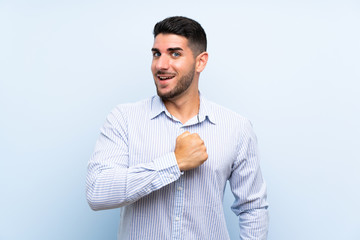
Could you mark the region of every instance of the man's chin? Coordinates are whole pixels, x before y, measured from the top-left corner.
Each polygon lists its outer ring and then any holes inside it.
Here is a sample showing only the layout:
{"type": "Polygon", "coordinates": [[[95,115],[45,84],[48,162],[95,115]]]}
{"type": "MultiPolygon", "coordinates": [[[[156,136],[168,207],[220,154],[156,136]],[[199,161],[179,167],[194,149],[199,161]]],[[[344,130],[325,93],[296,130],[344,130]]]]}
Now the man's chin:
{"type": "Polygon", "coordinates": [[[174,93],[170,91],[171,92],[162,92],[158,90],[157,89],[157,94],[161,99],[166,100],[170,100],[176,97],[176,93],[175,95],[174,93]]]}

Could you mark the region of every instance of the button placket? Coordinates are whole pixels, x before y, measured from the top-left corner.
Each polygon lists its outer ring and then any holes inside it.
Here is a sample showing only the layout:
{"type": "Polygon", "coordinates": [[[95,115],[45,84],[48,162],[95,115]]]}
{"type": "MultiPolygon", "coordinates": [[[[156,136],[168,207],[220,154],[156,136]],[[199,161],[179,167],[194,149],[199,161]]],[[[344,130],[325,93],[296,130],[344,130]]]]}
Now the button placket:
{"type": "MultiPolygon", "coordinates": [[[[174,197],[175,201],[174,202],[173,216],[172,231],[172,235],[171,239],[181,239],[181,232],[182,214],[184,206],[183,207],[184,201],[184,190],[183,192],[184,186],[184,175],[182,175],[176,182],[175,180],[174,197]]],[[[177,122],[176,125],[177,136],[178,136],[185,132],[186,128],[181,122],[177,122]]]]}
{"type": "Polygon", "coordinates": [[[184,207],[184,176],[181,176],[175,183],[175,193],[174,191],[175,197],[175,202],[173,214],[173,225],[172,229],[173,229],[172,235],[172,239],[181,239],[181,231],[182,215],[184,207]]]}

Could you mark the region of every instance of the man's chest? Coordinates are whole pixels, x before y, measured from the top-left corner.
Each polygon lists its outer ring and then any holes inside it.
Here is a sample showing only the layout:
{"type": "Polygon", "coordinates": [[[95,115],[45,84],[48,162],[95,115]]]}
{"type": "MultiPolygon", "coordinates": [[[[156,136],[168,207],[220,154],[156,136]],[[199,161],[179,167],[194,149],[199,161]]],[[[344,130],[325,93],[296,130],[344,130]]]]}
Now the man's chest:
{"type": "Polygon", "coordinates": [[[154,121],[137,126],[132,126],[130,125],[128,138],[129,166],[132,166],[143,163],[150,162],[159,157],[170,152],[174,152],[176,144],[176,138],[185,131],[198,134],[204,142],[207,149],[208,157],[207,161],[197,170],[201,171],[204,170],[213,172],[215,174],[220,174],[228,176],[231,172],[231,167],[237,155],[237,138],[233,130],[218,126],[205,121],[201,123],[188,126],[186,126],[167,121],[154,121]]]}

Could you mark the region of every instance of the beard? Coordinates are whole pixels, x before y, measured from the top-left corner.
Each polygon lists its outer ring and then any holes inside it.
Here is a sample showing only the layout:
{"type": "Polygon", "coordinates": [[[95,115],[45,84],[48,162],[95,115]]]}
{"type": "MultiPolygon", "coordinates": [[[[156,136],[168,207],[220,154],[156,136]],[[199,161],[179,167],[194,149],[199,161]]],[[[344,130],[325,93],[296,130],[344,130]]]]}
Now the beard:
{"type": "Polygon", "coordinates": [[[159,91],[159,87],[157,85],[157,93],[160,98],[162,98],[163,101],[166,100],[172,99],[180,95],[188,89],[192,83],[194,78],[195,72],[195,66],[194,68],[184,76],[180,78],[178,82],[174,88],[168,92],[163,94],[159,91]]]}

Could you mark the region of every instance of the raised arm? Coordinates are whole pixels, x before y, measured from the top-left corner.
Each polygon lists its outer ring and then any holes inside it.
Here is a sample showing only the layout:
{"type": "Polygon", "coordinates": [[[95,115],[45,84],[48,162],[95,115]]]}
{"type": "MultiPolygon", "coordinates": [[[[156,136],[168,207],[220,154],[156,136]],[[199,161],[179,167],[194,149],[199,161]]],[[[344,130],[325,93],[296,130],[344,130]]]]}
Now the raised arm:
{"type": "Polygon", "coordinates": [[[95,147],[94,152],[88,164],[87,181],[87,200],[90,206],[94,210],[98,210],[116,208],[129,204],[170,183],[178,179],[181,174],[173,151],[155,159],[149,159],[146,163],[133,166],[129,166],[128,159],[129,154],[128,147],[128,143],[127,120],[118,107],[111,112],[107,118],[95,147]]]}

